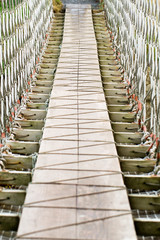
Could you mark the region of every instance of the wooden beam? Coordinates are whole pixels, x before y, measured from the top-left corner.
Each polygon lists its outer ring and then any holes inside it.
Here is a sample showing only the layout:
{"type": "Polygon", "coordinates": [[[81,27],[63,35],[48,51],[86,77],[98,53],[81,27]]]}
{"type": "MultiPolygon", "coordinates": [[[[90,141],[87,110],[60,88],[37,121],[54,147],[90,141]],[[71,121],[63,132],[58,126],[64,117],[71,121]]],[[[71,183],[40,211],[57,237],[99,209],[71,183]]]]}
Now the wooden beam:
{"type": "Polygon", "coordinates": [[[131,122],[134,122],[136,115],[136,113],[134,112],[127,112],[129,113],[123,112],[111,112],[109,113],[111,121],[114,122],[129,122],[127,123],[131,122]]]}
{"type": "Polygon", "coordinates": [[[106,96],[113,96],[111,97],[116,96],[121,96],[119,97],[123,96],[126,96],[127,92],[126,93],[126,89],[110,89],[104,88],[105,97],[106,96]]]}
{"type": "Polygon", "coordinates": [[[132,108],[132,105],[128,104],[124,105],[107,105],[109,111],[112,112],[131,112],[132,108]]]}
{"type": "Polygon", "coordinates": [[[109,56],[103,55],[99,55],[99,59],[102,60],[112,60],[116,61],[116,56],[112,55],[107,55],[109,56]]]}
{"type": "Polygon", "coordinates": [[[124,180],[127,187],[127,188],[132,189],[138,189],[142,191],[146,191],[159,190],[160,188],[160,176],[148,175],[143,174],[145,175],[140,174],[142,175],[124,175],[124,180]]]}
{"type": "Polygon", "coordinates": [[[9,213],[0,213],[0,231],[17,231],[18,226],[19,222],[19,217],[21,216],[17,213],[13,213],[7,212],[9,213]]]}
{"type": "Polygon", "coordinates": [[[146,173],[148,173],[152,171],[153,171],[154,167],[156,163],[156,159],[150,159],[146,160],[142,159],[138,158],[140,159],[133,159],[127,158],[129,159],[124,159],[120,158],[120,162],[121,168],[123,172],[132,172],[143,173],[141,172],[146,173]]]}
{"type": "Polygon", "coordinates": [[[106,98],[107,103],[110,105],[111,104],[116,105],[129,104],[129,101],[127,96],[122,96],[124,97],[118,96],[120,97],[116,96],[105,96],[106,98]]]}
{"type": "MultiPolygon", "coordinates": [[[[56,64],[54,63],[46,63],[48,64],[44,63],[41,63],[40,66],[42,68],[55,68],[56,66],[56,64]]],[[[50,49],[50,51],[51,51],[51,50],[50,49]]]]}
{"type": "Polygon", "coordinates": [[[50,89],[53,85],[53,80],[48,81],[50,80],[36,80],[35,82],[36,86],[45,87],[50,87],[50,89]]]}
{"type": "MultiPolygon", "coordinates": [[[[119,65],[120,66],[118,62],[114,60],[114,61],[105,60],[101,60],[99,59],[100,66],[103,65],[105,65],[106,67],[106,65],[111,67],[115,66],[113,67],[118,67],[119,69],[119,65]]],[[[105,47],[107,46],[103,46],[103,43],[101,47],[105,47]]]]}
{"type": "Polygon", "coordinates": [[[118,71],[111,70],[111,69],[108,70],[104,69],[106,70],[101,70],[102,75],[105,76],[113,76],[111,77],[116,76],[117,76],[121,77],[121,73],[118,71]]]}
{"type": "MultiPolygon", "coordinates": [[[[51,74],[52,76],[53,79],[53,75],[55,70],[53,69],[46,68],[42,68],[40,69],[39,70],[39,74],[51,74]]],[[[57,55],[53,55],[56,57],[60,56],[59,55],[58,53],[57,55]]]]}
{"type": "Polygon", "coordinates": [[[53,80],[54,78],[53,74],[37,74],[36,77],[39,81],[41,79],[46,80],[53,80]]]}
{"type": "Polygon", "coordinates": [[[32,130],[34,129],[28,129],[14,128],[13,131],[13,135],[14,133],[15,140],[31,141],[35,141],[37,142],[41,139],[42,135],[43,131],[42,133],[42,130],[36,130],[38,129],[32,130]]]}
{"type": "Polygon", "coordinates": [[[43,110],[41,109],[45,110],[47,108],[47,104],[45,103],[39,103],[27,102],[26,105],[27,108],[34,109],[40,109],[43,110]]]}
{"type": "Polygon", "coordinates": [[[7,146],[11,149],[12,153],[22,154],[27,155],[34,154],[32,153],[38,152],[39,148],[39,142],[27,142],[17,141],[7,140],[6,143],[7,146]]]}
{"type": "Polygon", "coordinates": [[[34,86],[36,87],[32,87],[32,92],[35,93],[45,94],[49,94],[50,93],[52,89],[50,87],[42,86],[43,87],[39,86],[34,86]]]}
{"type": "Polygon", "coordinates": [[[26,191],[24,190],[8,189],[4,189],[0,191],[0,204],[11,205],[17,205],[15,206],[23,205],[24,203],[25,198],[26,194],[26,191]]]}
{"type": "Polygon", "coordinates": [[[160,236],[160,223],[159,219],[153,218],[149,218],[145,217],[147,218],[135,218],[134,220],[137,234],[139,235],[146,236],[160,236]]]}
{"type": "Polygon", "coordinates": [[[100,55],[112,55],[112,57],[114,53],[112,49],[109,50],[104,48],[99,48],[98,53],[100,55]]]}
{"type": "MultiPolygon", "coordinates": [[[[102,39],[104,38],[101,38],[97,39],[97,46],[100,47],[106,47],[106,49],[110,49],[111,46],[112,48],[112,43],[108,43],[108,40],[102,39]]],[[[101,58],[100,60],[102,60],[101,58]]]]}
{"type": "Polygon", "coordinates": [[[35,109],[27,109],[23,108],[23,110],[22,108],[20,114],[22,114],[22,115],[25,119],[36,120],[41,120],[45,118],[46,116],[46,112],[47,114],[46,110],[43,110],[39,109],[41,110],[37,109],[39,110],[35,109]]]}
{"type": "Polygon", "coordinates": [[[139,128],[138,123],[125,123],[117,122],[119,123],[113,122],[111,122],[113,130],[116,132],[137,132],[139,128]]]}
{"type": "Polygon", "coordinates": [[[56,59],[44,58],[42,56],[42,63],[45,64],[43,63],[47,64],[45,63],[49,64],[47,63],[54,64],[55,64],[54,68],[56,68],[57,64],[57,60],[56,59]]]}
{"type": "Polygon", "coordinates": [[[119,65],[112,65],[114,66],[110,65],[107,65],[107,63],[108,61],[103,60],[105,61],[101,60],[100,63],[100,69],[102,70],[106,70],[110,71],[108,70],[117,71],[119,70],[121,66],[119,65]]]}
{"type": "Polygon", "coordinates": [[[23,185],[27,186],[31,180],[31,172],[23,171],[25,172],[19,171],[1,171],[0,174],[0,186],[11,186],[9,185],[19,186],[23,185]]]}
{"type": "Polygon", "coordinates": [[[34,164],[32,156],[27,156],[12,154],[14,155],[10,154],[3,154],[3,158],[4,158],[6,162],[5,163],[5,167],[8,169],[12,169],[20,171],[23,169],[32,169],[34,166],[34,164]]]}
{"type": "Polygon", "coordinates": [[[103,83],[104,82],[113,82],[115,85],[118,81],[118,83],[122,81],[122,78],[119,76],[115,76],[107,75],[109,76],[105,75],[101,75],[103,83]]]}
{"type": "Polygon", "coordinates": [[[25,129],[42,129],[44,125],[44,120],[17,120],[16,118],[15,123],[15,124],[17,123],[18,125],[25,129]]]}
{"type": "Polygon", "coordinates": [[[139,158],[143,158],[145,157],[147,152],[150,145],[132,145],[120,144],[116,144],[119,157],[120,156],[126,157],[139,158]]]}
{"type": "Polygon", "coordinates": [[[136,133],[128,132],[130,133],[124,132],[114,132],[114,137],[116,142],[119,143],[128,143],[139,144],[141,143],[141,139],[143,135],[143,133],[141,132],[134,132],[136,133]]]}
{"type": "Polygon", "coordinates": [[[62,40],[55,40],[49,39],[47,42],[48,47],[50,44],[53,48],[54,45],[55,47],[60,45],[61,41],[62,40]]]}
{"type": "Polygon", "coordinates": [[[120,80],[116,83],[116,86],[114,81],[108,82],[110,81],[103,81],[104,90],[105,89],[122,89],[122,90],[126,88],[126,84],[124,83],[120,80]]]}
{"type": "Polygon", "coordinates": [[[28,96],[31,101],[35,102],[39,101],[37,102],[44,102],[49,99],[50,95],[51,94],[43,94],[33,93],[29,93],[28,96]]]}
{"type": "Polygon", "coordinates": [[[159,211],[160,207],[160,196],[158,195],[141,194],[129,194],[129,199],[131,206],[132,209],[147,210],[159,211]]]}

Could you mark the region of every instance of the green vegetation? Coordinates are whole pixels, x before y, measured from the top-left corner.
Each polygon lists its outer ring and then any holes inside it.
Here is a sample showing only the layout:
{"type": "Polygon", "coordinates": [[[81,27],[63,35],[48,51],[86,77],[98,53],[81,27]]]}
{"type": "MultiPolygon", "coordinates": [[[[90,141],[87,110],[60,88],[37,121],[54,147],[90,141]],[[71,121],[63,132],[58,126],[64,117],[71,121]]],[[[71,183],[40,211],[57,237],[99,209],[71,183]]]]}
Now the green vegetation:
{"type": "MultiPolygon", "coordinates": [[[[4,7],[5,9],[10,7],[14,8],[12,7],[15,7],[15,0],[7,0],[7,5],[5,0],[4,2],[4,7]]],[[[2,1],[0,1],[0,12],[2,12],[2,1]]]]}
{"type": "Polygon", "coordinates": [[[63,7],[63,5],[61,1],[62,0],[53,0],[53,8],[54,12],[61,12],[63,7]]]}

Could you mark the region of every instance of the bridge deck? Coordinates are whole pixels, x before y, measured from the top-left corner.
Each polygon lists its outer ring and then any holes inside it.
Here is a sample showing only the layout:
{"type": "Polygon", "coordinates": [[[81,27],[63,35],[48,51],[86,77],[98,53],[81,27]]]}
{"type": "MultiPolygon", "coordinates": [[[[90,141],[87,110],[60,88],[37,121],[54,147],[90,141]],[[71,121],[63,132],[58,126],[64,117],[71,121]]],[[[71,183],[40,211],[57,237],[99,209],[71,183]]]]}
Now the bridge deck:
{"type": "Polygon", "coordinates": [[[64,33],[62,48],[48,110],[44,131],[37,162],[32,182],[29,186],[18,232],[18,239],[102,239],[114,240],[123,239],[136,239],[136,236],[127,195],[123,181],[109,118],[102,86],[98,59],[96,42],[92,19],[91,7],[88,5],[67,5],[65,20],[64,33]]]}

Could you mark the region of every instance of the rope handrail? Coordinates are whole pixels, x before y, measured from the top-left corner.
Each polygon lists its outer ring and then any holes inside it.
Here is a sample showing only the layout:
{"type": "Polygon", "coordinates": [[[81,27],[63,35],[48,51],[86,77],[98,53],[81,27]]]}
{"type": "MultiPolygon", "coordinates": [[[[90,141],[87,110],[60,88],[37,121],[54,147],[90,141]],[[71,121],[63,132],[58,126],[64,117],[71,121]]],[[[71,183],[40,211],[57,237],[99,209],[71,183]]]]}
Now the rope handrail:
{"type": "Polygon", "coordinates": [[[124,81],[128,82],[130,98],[132,102],[137,104],[138,108],[137,117],[140,127],[145,131],[151,132],[156,138],[160,138],[160,120],[159,116],[160,100],[160,11],[159,0],[112,0],[114,1],[104,0],[104,5],[106,12],[107,24],[110,31],[111,38],[113,39],[113,46],[123,67],[125,71],[124,74],[124,81]]]}
{"type": "Polygon", "coordinates": [[[2,0],[0,6],[0,143],[3,143],[3,140],[10,130],[11,125],[21,103],[25,102],[27,92],[29,91],[32,78],[35,73],[35,67],[39,60],[42,54],[42,48],[44,44],[48,28],[53,15],[52,6],[52,1],[50,0],[2,0]]]}

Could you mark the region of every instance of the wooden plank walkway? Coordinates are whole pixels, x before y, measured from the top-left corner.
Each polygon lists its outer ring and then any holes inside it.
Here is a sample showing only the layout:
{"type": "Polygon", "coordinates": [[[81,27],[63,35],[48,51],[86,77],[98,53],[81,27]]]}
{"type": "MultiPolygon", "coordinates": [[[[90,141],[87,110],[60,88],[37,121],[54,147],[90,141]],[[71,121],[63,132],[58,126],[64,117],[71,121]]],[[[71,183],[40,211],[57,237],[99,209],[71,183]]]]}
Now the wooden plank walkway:
{"type": "Polygon", "coordinates": [[[98,59],[96,42],[92,19],[91,7],[88,5],[67,5],[65,20],[64,33],[62,48],[48,110],[44,131],[37,162],[32,182],[29,186],[18,232],[18,239],[67,239],[100,240],[104,239],[111,240],[128,239],[132,240],[137,239],[135,232],[126,190],[124,185],[111,127],[102,86],[98,59]]]}

